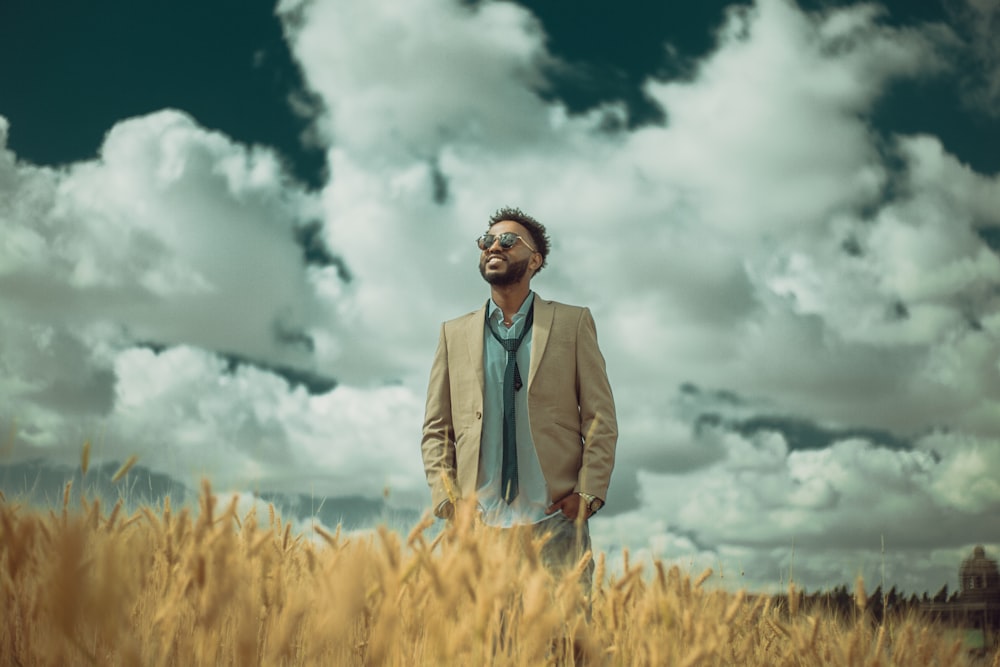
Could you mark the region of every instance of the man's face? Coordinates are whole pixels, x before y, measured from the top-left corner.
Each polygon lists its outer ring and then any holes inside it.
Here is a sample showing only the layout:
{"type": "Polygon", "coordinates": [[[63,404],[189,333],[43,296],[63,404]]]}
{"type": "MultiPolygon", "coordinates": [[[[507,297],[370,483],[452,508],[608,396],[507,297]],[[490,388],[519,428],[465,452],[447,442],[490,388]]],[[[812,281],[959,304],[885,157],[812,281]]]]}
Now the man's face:
{"type": "Polygon", "coordinates": [[[481,275],[490,285],[503,286],[515,284],[523,280],[530,270],[532,275],[537,270],[535,254],[525,242],[533,245],[532,237],[525,227],[514,221],[500,221],[490,227],[489,233],[498,236],[505,232],[511,232],[523,238],[509,249],[502,248],[497,240],[492,246],[482,251],[479,266],[481,275]]]}

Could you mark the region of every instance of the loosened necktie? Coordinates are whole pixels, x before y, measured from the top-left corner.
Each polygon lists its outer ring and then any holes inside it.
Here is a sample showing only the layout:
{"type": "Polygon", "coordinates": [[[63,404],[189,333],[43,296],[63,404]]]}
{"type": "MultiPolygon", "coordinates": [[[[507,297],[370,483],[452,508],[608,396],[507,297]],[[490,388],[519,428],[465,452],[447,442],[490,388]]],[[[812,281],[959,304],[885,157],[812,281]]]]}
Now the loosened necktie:
{"type": "Polygon", "coordinates": [[[503,338],[497,332],[487,314],[487,324],[494,337],[504,348],[507,354],[503,388],[503,441],[501,471],[502,498],[509,504],[518,496],[518,470],[516,442],[515,394],[522,386],[522,382],[517,364],[516,353],[527,332],[531,329],[533,322],[533,302],[518,338],[503,338]]]}

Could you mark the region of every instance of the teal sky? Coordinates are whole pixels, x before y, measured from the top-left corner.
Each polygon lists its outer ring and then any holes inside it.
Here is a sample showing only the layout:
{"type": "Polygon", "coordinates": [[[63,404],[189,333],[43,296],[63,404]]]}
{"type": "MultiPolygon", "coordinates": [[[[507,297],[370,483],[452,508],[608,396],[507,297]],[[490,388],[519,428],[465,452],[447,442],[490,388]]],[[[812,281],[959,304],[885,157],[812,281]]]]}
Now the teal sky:
{"type": "Polygon", "coordinates": [[[532,285],[542,297],[587,306],[594,315],[619,409],[621,440],[608,502],[592,526],[598,548],[747,573],[748,586],[772,589],[793,568],[803,587],[813,589],[887,572],[902,591],[937,591],[976,543],[1000,550],[1000,439],[1000,48],[1000,5],[979,0],[798,1],[396,0],[5,0],[0,3],[0,430],[14,434],[0,450],[0,464],[23,480],[26,466],[75,466],[82,441],[93,441],[94,467],[136,456],[159,488],[197,487],[202,474],[246,505],[282,495],[323,501],[323,522],[342,513],[421,512],[429,500],[418,448],[429,365],[442,321],[465,314],[486,299],[473,241],[493,210],[517,205],[547,224],[554,244],[547,268],[532,285]]]}
{"type": "MultiPolygon", "coordinates": [[[[165,108],[183,109],[208,128],[222,130],[238,141],[274,146],[285,156],[297,177],[314,186],[322,182],[324,159],[320,148],[304,140],[310,122],[305,115],[294,113],[288,97],[308,98],[299,69],[290,53],[271,0],[189,0],[137,2],[106,0],[90,3],[63,3],[50,0],[9,0],[0,7],[0,110],[14,126],[8,143],[22,158],[42,164],[58,164],[93,157],[109,127],[118,120],[165,108]]],[[[670,79],[691,76],[694,64],[713,48],[726,9],[751,3],[705,0],[697,3],[593,0],[576,1],[528,0],[520,3],[534,13],[543,25],[551,52],[571,67],[549,69],[549,84],[538,94],[563,101],[572,111],[583,112],[606,100],[626,101],[631,125],[665,122],[663,111],[642,92],[643,81],[652,76],[670,79]]],[[[995,174],[1000,168],[1000,114],[994,109],[975,109],[963,101],[962,88],[975,79],[978,63],[968,56],[957,71],[927,80],[901,82],[887,92],[874,110],[872,124],[883,132],[926,133],[939,137],[951,152],[978,171],[995,174]]],[[[894,0],[885,3],[887,23],[902,26],[931,21],[956,25],[943,0],[894,0]]],[[[833,0],[808,0],[799,6],[814,10],[853,3],[833,0]]],[[[967,29],[956,26],[960,39],[967,29]]]]}

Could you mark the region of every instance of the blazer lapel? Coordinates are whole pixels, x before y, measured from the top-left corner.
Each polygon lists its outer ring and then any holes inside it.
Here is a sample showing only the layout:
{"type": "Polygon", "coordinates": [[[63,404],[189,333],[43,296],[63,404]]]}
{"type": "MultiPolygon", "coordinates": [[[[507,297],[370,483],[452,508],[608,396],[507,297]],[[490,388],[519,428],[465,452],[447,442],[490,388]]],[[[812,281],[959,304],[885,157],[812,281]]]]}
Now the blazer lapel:
{"type": "Polygon", "coordinates": [[[555,307],[552,301],[543,301],[536,292],[534,298],[534,320],[531,338],[531,354],[527,387],[530,389],[541,360],[550,335],[552,324],[554,319],[555,307]]]}
{"type": "Polygon", "coordinates": [[[470,358],[469,366],[474,369],[478,385],[481,393],[485,393],[485,378],[483,366],[484,354],[484,331],[486,313],[489,301],[482,307],[468,316],[465,329],[468,351],[470,358]]]}

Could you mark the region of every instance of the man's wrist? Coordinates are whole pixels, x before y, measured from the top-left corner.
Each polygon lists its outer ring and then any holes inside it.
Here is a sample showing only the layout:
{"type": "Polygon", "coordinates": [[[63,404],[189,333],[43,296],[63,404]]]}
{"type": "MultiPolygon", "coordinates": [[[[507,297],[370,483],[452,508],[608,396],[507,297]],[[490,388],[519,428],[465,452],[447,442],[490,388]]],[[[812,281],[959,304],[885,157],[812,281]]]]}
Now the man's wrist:
{"type": "Polygon", "coordinates": [[[440,518],[451,520],[454,516],[455,508],[450,499],[444,499],[435,509],[435,515],[440,518]]]}
{"type": "Polygon", "coordinates": [[[603,505],[603,500],[591,494],[583,492],[577,492],[583,502],[588,514],[591,515],[597,512],[603,505]]]}

